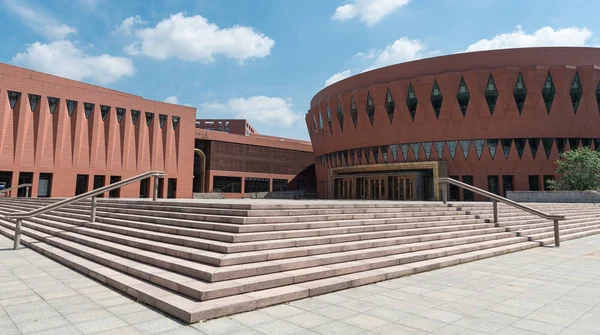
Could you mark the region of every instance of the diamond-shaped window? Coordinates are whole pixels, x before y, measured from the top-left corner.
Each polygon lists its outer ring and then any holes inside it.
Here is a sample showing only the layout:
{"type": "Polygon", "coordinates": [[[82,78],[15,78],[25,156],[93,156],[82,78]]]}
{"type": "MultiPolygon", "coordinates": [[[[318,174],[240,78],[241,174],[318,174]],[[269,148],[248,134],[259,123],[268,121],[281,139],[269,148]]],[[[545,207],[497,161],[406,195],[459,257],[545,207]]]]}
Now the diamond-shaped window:
{"type": "Polygon", "coordinates": [[[386,94],[385,108],[390,122],[392,122],[394,113],[395,105],[395,103],[389,88],[388,87],[386,94]]]}
{"type": "Polygon", "coordinates": [[[464,80],[465,79],[461,77],[461,79],[457,94],[457,100],[462,113],[464,118],[466,114],[467,109],[470,98],[470,95],[468,89],[464,80]]]}
{"type": "Polygon", "coordinates": [[[140,111],[138,110],[131,110],[132,120],[133,125],[135,125],[136,124],[138,119],[140,115],[140,111]]]}
{"type": "Polygon", "coordinates": [[[337,108],[337,117],[340,127],[340,128],[343,132],[344,124],[344,116],[341,104],[339,100],[338,99],[337,108]]]}
{"type": "Polygon", "coordinates": [[[30,105],[31,111],[33,112],[36,108],[42,96],[33,94],[28,94],[30,105]]]}
{"type": "Polygon", "coordinates": [[[493,78],[492,74],[490,74],[484,95],[486,99],[487,104],[491,114],[493,115],[498,96],[498,91],[493,78]]]}
{"type": "Polygon", "coordinates": [[[70,100],[66,100],[66,102],[68,114],[70,116],[72,115],[77,106],[77,101],[70,100]]]}
{"type": "Polygon", "coordinates": [[[48,102],[50,114],[53,114],[55,111],[60,102],[60,98],[50,97],[48,97],[48,102]]]}
{"type": "Polygon", "coordinates": [[[513,95],[519,112],[520,115],[521,113],[526,99],[527,93],[526,87],[521,73],[519,72],[517,80],[513,91],[513,95]]]}
{"type": "Polygon", "coordinates": [[[582,95],[582,89],[581,84],[578,73],[576,72],[572,85],[570,89],[570,96],[574,111],[576,114],[582,95]]]}
{"type": "Polygon", "coordinates": [[[11,110],[12,108],[13,110],[16,104],[19,100],[21,96],[21,92],[9,91],[8,92],[8,96],[11,110]]]}
{"type": "Polygon", "coordinates": [[[100,105],[101,112],[101,116],[102,120],[105,120],[109,114],[111,108],[110,106],[100,105]]]}
{"type": "Polygon", "coordinates": [[[330,132],[331,135],[332,133],[332,117],[331,112],[328,104],[326,107],[326,112],[327,122],[330,132]]]}
{"type": "Polygon", "coordinates": [[[95,104],[91,103],[85,103],[84,101],[84,110],[86,118],[86,119],[89,118],[89,117],[93,111],[95,104]]]}
{"type": "Polygon", "coordinates": [[[120,123],[125,115],[125,111],[127,111],[123,108],[116,107],[116,111],[117,119],[118,123],[120,123]]]}
{"type": "Polygon", "coordinates": [[[406,103],[413,122],[415,117],[418,103],[418,100],[416,95],[413,89],[412,84],[409,84],[407,99],[406,103]]]}
{"type": "Polygon", "coordinates": [[[542,91],[542,94],[547,111],[548,115],[550,112],[553,100],[555,96],[556,92],[550,72],[548,72],[542,91]]]}
{"type": "Polygon", "coordinates": [[[356,130],[357,125],[358,111],[353,97],[351,97],[351,99],[350,114],[356,130]]]}
{"type": "Polygon", "coordinates": [[[374,122],[375,106],[370,95],[370,92],[368,92],[367,97],[366,111],[371,124],[372,126],[374,122]]]}
{"type": "Polygon", "coordinates": [[[434,80],[434,82],[430,99],[433,108],[437,119],[438,118],[439,118],[440,111],[442,104],[443,99],[441,91],[438,85],[436,80],[434,80]]]}

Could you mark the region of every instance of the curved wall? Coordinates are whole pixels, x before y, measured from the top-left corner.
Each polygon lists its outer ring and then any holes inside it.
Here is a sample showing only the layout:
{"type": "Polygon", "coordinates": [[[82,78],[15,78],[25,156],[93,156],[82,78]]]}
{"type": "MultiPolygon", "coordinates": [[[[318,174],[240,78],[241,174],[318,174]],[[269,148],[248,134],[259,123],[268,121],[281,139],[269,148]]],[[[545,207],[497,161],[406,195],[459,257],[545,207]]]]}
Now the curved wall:
{"type": "Polygon", "coordinates": [[[513,189],[529,190],[529,176],[554,176],[555,164],[560,150],[567,150],[572,146],[600,142],[599,98],[596,93],[600,82],[600,48],[527,48],[459,54],[404,63],[375,70],[349,78],[325,88],[314,97],[306,119],[317,163],[317,177],[321,197],[328,197],[326,184],[331,167],[366,164],[365,148],[369,149],[369,164],[394,162],[394,151],[398,146],[396,162],[440,160],[447,161],[449,176],[473,176],[474,186],[487,189],[487,176],[513,176],[513,189]],[[524,102],[520,111],[515,100],[515,89],[520,73],[526,92],[524,102]],[[468,104],[461,109],[458,98],[462,79],[468,91],[468,104]],[[432,102],[434,82],[438,85],[441,95],[441,105],[436,114],[432,102]],[[412,87],[417,101],[413,119],[407,105],[409,87],[412,87]],[[485,96],[491,75],[496,89],[489,89],[488,96],[491,102],[495,90],[498,94],[492,112],[485,96]],[[386,107],[388,89],[394,103],[393,115],[389,116],[386,107]],[[371,124],[367,109],[368,96],[370,96],[374,110],[371,124]],[[351,110],[352,99],[356,107],[356,126],[353,121],[351,110]],[[491,151],[497,139],[498,144],[494,157],[491,151]],[[338,120],[338,101],[342,109],[338,120]],[[435,143],[443,149],[440,156],[435,143]],[[374,162],[374,151],[378,157],[374,162]]]}

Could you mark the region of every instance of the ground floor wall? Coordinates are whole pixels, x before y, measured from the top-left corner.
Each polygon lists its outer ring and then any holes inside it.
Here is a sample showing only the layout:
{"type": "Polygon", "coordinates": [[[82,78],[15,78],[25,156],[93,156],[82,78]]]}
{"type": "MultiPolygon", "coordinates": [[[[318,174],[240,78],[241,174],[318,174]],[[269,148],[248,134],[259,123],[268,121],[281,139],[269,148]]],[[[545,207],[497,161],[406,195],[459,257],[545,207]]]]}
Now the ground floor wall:
{"type": "Polygon", "coordinates": [[[221,192],[228,198],[241,198],[250,193],[265,192],[272,192],[294,190],[314,190],[314,177],[291,174],[279,174],[214,170],[207,171],[206,183],[208,192],[221,192]]]}

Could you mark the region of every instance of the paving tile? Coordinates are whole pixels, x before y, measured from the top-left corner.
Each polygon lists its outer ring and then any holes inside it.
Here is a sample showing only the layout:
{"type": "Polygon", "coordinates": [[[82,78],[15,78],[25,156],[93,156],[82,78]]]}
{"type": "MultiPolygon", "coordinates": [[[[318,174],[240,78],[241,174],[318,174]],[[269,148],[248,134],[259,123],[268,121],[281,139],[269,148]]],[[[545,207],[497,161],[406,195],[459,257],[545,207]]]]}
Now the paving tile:
{"type": "Polygon", "coordinates": [[[262,323],[252,327],[251,329],[255,330],[266,335],[288,335],[297,333],[306,329],[292,323],[281,320],[277,320],[272,322],[262,323]]]}
{"type": "Polygon", "coordinates": [[[65,326],[71,324],[62,316],[58,316],[45,319],[38,319],[31,321],[27,321],[22,323],[18,323],[17,325],[19,329],[23,334],[28,334],[48,330],[65,326]]]}
{"type": "Polygon", "coordinates": [[[145,334],[158,334],[164,332],[173,330],[185,327],[185,325],[181,323],[171,319],[167,318],[159,318],[161,319],[156,319],[136,324],[135,328],[139,330],[145,334]]]}
{"type": "Polygon", "coordinates": [[[93,334],[94,335],[145,335],[141,331],[132,326],[125,326],[127,327],[122,327],[104,330],[93,334]]]}
{"type": "Polygon", "coordinates": [[[436,330],[434,334],[445,335],[480,335],[487,334],[485,333],[470,329],[461,327],[453,324],[451,324],[436,330]]]}
{"type": "Polygon", "coordinates": [[[427,318],[419,316],[412,316],[400,320],[395,323],[397,323],[409,327],[429,332],[433,332],[438,329],[442,327],[447,325],[447,323],[427,318]]]}
{"type": "Polygon", "coordinates": [[[454,321],[454,325],[484,333],[488,334],[492,334],[498,332],[507,326],[499,323],[477,318],[475,317],[468,316],[455,322],[454,321]]]}
{"type": "Polygon", "coordinates": [[[394,307],[381,307],[375,309],[364,312],[363,314],[369,315],[389,322],[394,322],[401,319],[412,316],[411,314],[406,312],[401,311],[393,308],[394,307]]]}
{"type": "Polygon", "coordinates": [[[473,317],[484,320],[505,325],[510,325],[521,318],[515,316],[486,310],[482,310],[472,315],[473,317]]]}
{"type": "Polygon", "coordinates": [[[527,319],[522,319],[517,321],[510,326],[540,333],[547,334],[558,334],[564,330],[564,328],[546,323],[527,319]]]}
{"type": "Polygon", "coordinates": [[[374,334],[387,335],[425,335],[430,333],[420,330],[412,328],[402,325],[394,323],[389,323],[385,325],[371,330],[370,329],[370,333],[374,334]]]}
{"type": "Polygon", "coordinates": [[[236,331],[244,330],[248,330],[250,329],[243,325],[228,318],[221,318],[219,319],[211,320],[204,322],[193,324],[192,327],[202,332],[207,335],[223,335],[232,333],[236,331]]]}
{"type": "Polygon", "coordinates": [[[149,307],[142,305],[144,304],[133,302],[131,302],[126,304],[108,307],[105,309],[115,315],[120,315],[147,310],[149,307]]]}
{"type": "Polygon", "coordinates": [[[311,329],[324,324],[332,322],[333,320],[324,316],[315,313],[305,312],[306,313],[299,314],[285,318],[284,321],[286,321],[295,324],[304,328],[311,329]]]}
{"type": "Polygon", "coordinates": [[[278,319],[274,317],[261,311],[253,311],[250,312],[234,315],[229,318],[239,323],[251,328],[256,325],[263,323],[272,322],[278,319]]]}
{"type": "MultiPolygon", "coordinates": [[[[188,326],[189,327],[183,327],[176,329],[160,333],[160,335],[204,335],[203,333],[196,329],[188,326]]],[[[235,334],[235,332],[233,332],[229,334],[235,334]]],[[[258,334],[260,333],[255,333],[258,334]]]]}
{"type": "Polygon", "coordinates": [[[365,334],[365,330],[360,328],[355,327],[343,322],[335,321],[330,323],[319,326],[311,330],[319,334],[326,335],[354,335],[365,334]]]}
{"type": "Polygon", "coordinates": [[[44,331],[38,332],[33,333],[33,335],[81,335],[82,333],[75,327],[71,325],[63,327],[57,328],[56,328],[44,331]]]}
{"type": "Polygon", "coordinates": [[[443,310],[434,308],[433,308],[423,312],[417,314],[420,316],[440,321],[447,323],[452,323],[459,320],[464,317],[464,315],[443,310]]]}
{"type": "Polygon", "coordinates": [[[364,314],[358,314],[339,320],[345,323],[349,324],[355,327],[360,328],[365,330],[369,330],[380,327],[388,323],[388,321],[372,316],[364,314]]]}
{"type": "Polygon", "coordinates": [[[75,324],[76,328],[85,334],[90,334],[113,329],[126,327],[127,323],[115,316],[112,316],[107,318],[90,321],[75,324]]]}
{"type": "Polygon", "coordinates": [[[141,311],[128,314],[120,315],[118,317],[130,325],[134,325],[145,322],[152,321],[152,320],[165,318],[165,316],[155,311],[148,309],[146,309],[141,311]]]}
{"type": "Polygon", "coordinates": [[[336,320],[344,318],[358,313],[359,312],[339,306],[332,306],[330,307],[326,307],[312,311],[315,313],[331,319],[336,320]]]}

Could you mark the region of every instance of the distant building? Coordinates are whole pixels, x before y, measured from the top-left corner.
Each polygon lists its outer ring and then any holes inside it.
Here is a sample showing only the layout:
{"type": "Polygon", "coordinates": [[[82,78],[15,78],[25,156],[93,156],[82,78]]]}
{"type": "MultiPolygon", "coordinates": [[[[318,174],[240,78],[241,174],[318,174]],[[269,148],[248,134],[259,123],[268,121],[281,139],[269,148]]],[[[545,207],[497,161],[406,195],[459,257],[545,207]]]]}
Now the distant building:
{"type": "Polygon", "coordinates": [[[243,119],[196,119],[196,128],[214,131],[219,131],[233,134],[249,136],[253,135],[257,133],[254,128],[247,120],[243,119]]]}

